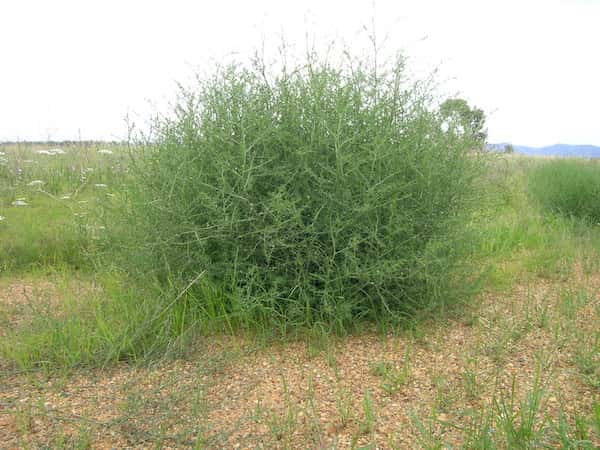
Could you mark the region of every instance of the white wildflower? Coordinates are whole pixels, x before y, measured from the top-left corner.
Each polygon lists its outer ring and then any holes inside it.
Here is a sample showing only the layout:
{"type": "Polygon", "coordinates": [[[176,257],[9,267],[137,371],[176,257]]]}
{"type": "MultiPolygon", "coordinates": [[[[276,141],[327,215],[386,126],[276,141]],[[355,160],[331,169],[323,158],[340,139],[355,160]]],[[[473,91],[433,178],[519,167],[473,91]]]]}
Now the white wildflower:
{"type": "Polygon", "coordinates": [[[34,180],[30,182],[29,181],[28,186],[40,186],[45,184],[44,181],[40,180],[34,180]]]}
{"type": "Polygon", "coordinates": [[[102,183],[98,183],[93,185],[97,188],[101,188],[104,189],[108,187],[106,184],[102,183]]]}
{"type": "Polygon", "coordinates": [[[48,149],[38,150],[37,153],[40,154],[53,156],[54,155],[61,155],[66,153],[65,151],[59,148],[55,148],[53,149],[48,149]]]}
{"type": "Polygon", "coordinates": [[[5,220],[5,217],[4,216],[0,216],[0,222],[5,220]]]}
{"type": "Polygon", "coordinates": [[[69,200],[71,198],[70,194],[64,194],[66,195],[62,195],[60,198],[60,199],[65,200],[69,200]]]}
{"type": "Polygon", "coordinates": [[[98,153],[103,154],[113,154],[113,151],[108,149],[100,149],[99,148],[98,153]]]}
{"type": "Polygon", "coordinates": [[[12,202],[13,207],[14,206],[28,206],[28,203],[23,199],[18,199],[12,202]]]}

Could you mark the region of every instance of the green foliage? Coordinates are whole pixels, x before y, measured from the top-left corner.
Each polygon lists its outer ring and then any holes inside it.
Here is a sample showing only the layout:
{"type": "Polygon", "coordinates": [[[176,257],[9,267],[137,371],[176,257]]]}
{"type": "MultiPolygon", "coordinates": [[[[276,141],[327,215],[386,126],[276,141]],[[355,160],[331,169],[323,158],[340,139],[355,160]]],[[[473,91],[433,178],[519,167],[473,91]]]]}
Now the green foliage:
{"type": "Polygon", "coordinates": [[[451,131],[468,136],[475,140],[479,145],[483,145],[487,138],[487,131],[484,129],[485,125],[485,114],[481,109],[474,107],[472,109],[464,99],[456,98],[454,99],[448,99],[443,102],[440,107],[440,114],[451,131]]]}
{"type": "Polygon", "coordinates": [[[374,375],[381,377],[382,380],[381,387],[387,394],[392,395],[398,391],[409,381],[410,373],[410,355],[407,348],[402,366],[400,368],[396,368],[393,364],[383,361],[379,361],[372,366],[371,370],[374,375]]]}
{"type": "Polygon", "coordinates": [[[85,366],[102,366],[122,360],[136,361],[150,359],[167,351],[171,356],[182,354],[189,337],[190,323],[198,319],[189,309],[187,302],[169,303],[170,299],[161,293],[156,286],[130,286],[122,275],[106,274],[94,281],[102,285],[102,291],[95,291],[89,287],[79,290],[68,286],[72,283],[72,273],[66,272],[68,279],[57,292],[51,294],[59,299],[58,305],[49,304],[43,290],[34,293],[22,314],[31,319],[25,324],[11,324],[5,328],[5,334],[0,341],[0,357],[23,370],[69,368],[85,366]]]}
{"type": "Polygon", "coordinates": [[[530,190],[543,209],[569,217],[586,220],[592,223],[600,223],[600,167],[596,162],[580,160],[554,160],[541,165],[531,173],[529,185],[530,190]]]}
{"type": "Polygon", "coordinates": [[[54,266],[70,266],[74,268],[80,268],[86,265],[84,249],[89,248],[89,242],[86,233],[79,227],[71,210],[66,206],[46,197],[37,196],[32,200],[30,195],[28,199],[30,206],[10,208],[3,212],[4,220],[0,221],[0,272],[29,270],[35,267],[54,266]]]}
{"type": "Polygon", "coordinates": [[[56,267],[67,266],[77,269],[91,266],[88,256],[94,247],[94,239],[104,228],[106,224],[102,222],[102,205],[125,176],[125,152],[113,145],[108,145],[112,150],[104,149],[102,154],[96,146],[88,147],[67,145],[54,155],[40,145],[29,144],[2,145],[0,161],[0,249],[0,272],[22,272],[37,267],[56,267]]]}
{"type": "Polygon", "coordinates": [[[212,77],[201,81],[197,92],[183,91],[172,117],[158,120],[155,137],[144,144],[143,157],[135,161],[135,182],[128,187],[126,223],[120,229],[131,233],[122,240],[125,267],[145,277],[152,275],[163,282],[183,285],[204,270],[208,275],[189,291],[198,306],[206,311],[208,299],[202,293],[210,289],[220,300],[219,317],[227,317],[228,325],[285,324],[296,326],[324,323],[336,330],[348,328],[358,319],[396,320],[452,300],[453,284],[458,274],[461,228],[474,195],[473,183],[482,166],[480,157],[473,155],[474,136],[443,132],[439,115],[429,108],[429,93],[419,85],[406,85],[402,62],[376,71],[353,59],[339,68],[310,56],[305,64],[270,75],[259,60],[248,66],[221,67],[212,77]]]}

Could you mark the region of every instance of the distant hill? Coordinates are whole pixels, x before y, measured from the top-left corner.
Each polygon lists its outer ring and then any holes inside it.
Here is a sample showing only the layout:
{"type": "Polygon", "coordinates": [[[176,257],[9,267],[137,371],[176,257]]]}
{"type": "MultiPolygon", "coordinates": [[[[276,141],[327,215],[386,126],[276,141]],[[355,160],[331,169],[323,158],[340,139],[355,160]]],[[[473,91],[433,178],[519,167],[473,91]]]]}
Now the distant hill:
{"type": "MultiPolygon", "coordinates": [[[[517,153],[533,156],[547,156],[570,157],[595,158],[600,158],[600,147],[592,145],[580,145],[558,144],[542,147],[532,147],[513,144],[513,147],[517,153]]],[[[501,143],[497,144],[490,144],[489,147],[491,150],[502,151],[507,143],[501,143]]]]}

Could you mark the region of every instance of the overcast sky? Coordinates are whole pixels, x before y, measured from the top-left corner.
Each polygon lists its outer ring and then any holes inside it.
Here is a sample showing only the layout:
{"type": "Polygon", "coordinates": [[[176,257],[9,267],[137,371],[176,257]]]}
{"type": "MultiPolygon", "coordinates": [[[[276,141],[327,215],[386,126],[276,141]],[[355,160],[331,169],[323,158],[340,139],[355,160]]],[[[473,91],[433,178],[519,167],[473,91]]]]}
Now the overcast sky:
{"type": "Polygon", "coordinates": [[[366,46],[363,25],[371,26],[373,16],[377,34],[386,52],[404,51],[412,72],[423,75],[438,67],[442,92],[457,93],[487,112],[490,141],[537,146],[560,143],[600,145],[600,0],[441,1],[397,0],[390,1],[266,0],[240,1],[225,0],[195,1],[63,0],[1,0],[0,5],[0,140],[120,139],[126,136],[126,114],[141,124],[154,111],[162,111],[175,94],[177,81],[187,83],[197,71],[210,71],[211,64],[236,51],[241,59],[264,43],[275,49],[283,34],[287,42],[303,49],[307,33],[321,43],[336,39],[357,52],[366,46]]]}

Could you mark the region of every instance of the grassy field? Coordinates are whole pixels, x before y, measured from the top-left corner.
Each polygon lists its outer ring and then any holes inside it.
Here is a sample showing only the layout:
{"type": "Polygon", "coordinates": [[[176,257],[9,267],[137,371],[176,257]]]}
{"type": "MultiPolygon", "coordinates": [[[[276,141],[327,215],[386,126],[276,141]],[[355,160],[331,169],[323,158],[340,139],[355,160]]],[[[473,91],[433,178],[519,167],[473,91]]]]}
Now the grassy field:
{"type": "MultiPolygon", "coordinates": [[[[543,188],[563,172],[559,163],[507,155],[491,161],[479,187],[485,194],[469,222],[468,261],[477,268],[471,280],[475,297],[407,322],[384,326],[374,320],[342,335],[318,324],[300,331],[275,334],[239,327],[211,329],[186,301],[177,310],[167,308],[184,297],[152,283],[141,284],[110,261],[112,240],[102,234],[119,225],[110,222],[115,202],[125,201],[122,188],[129,176],[129,149],[112,146],[66,147],[55,153],[44,147],[0,146],[0,435],[1,448],[597,448],[600,444],[600,231],[589,208],[552,208],[543,188]],[[152,300],[163,295],[167,300],[158,303],[152,300]]],[[[577,179],[579,169],[591,180],[599,180],[595,163],[566,162],[565,178],[577,179]]],[[[584,198],[575,205],[594,203],[584,198]]]]}
{"type": "Polygon", "coordinates": [[[459,116],[435,110],[427,84],[407,84],[402,60],[376,67],[348,56],[339,67],[310,54],[304,63],[271,75],[260,60],[219,69],[194,91],[182,91],[171,115],[156,118],[153,135],[127,145],[3,146],[0,155],[0,371],[0,438],[3,447],[98,448],[593,448],[599,444],[600,419],[599,243],[597,196],[600,192],[600,170],[593,162],[535,160],[474,152],[482,134],[459,116]]]}

